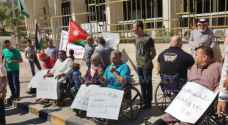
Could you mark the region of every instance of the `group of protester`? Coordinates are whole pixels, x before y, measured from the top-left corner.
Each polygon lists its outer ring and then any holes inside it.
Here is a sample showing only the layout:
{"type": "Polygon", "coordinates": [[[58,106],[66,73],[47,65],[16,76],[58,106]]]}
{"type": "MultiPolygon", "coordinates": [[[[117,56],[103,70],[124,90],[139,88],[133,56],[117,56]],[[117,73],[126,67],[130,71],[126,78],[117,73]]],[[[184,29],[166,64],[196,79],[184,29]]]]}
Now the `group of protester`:
{"type": "MultiPolygon", "coordinates": [[[[68,58],[65,51],[56,49],[51,41],[48,42],[48,47],[45,51],[41,51],[38,55],[35,47],[32,42],[28,39],[28,46],[25,51],[25,57],[28,59],[33,77],[35,74],[35,64],[40,71],[41,69],[40,61],[47,71],[42,79],[53,78],[58,78],[57,87],[57,93],[58,97],[57,102],[59,106],[63,105],[64,99],[62,96],[62,83],[68,80],[75,92],[79,89],[81,84],[86,84],[88,85],[93,84],[105,86],[115,89],[123,90],[125,84],[128,84],[131,80],[131,72],[128,64],[122,61],[122,53],[119,51],[106,46],[106,41],[101,36],[95,39],[92,37],[88,37],[85,49],[84,60],[88,68],[87,69],[85,76],[82,76],[80,69],[80,64],[74,60],[74,51],[70,50],[68,58]]],[[[162,52],[158,57],[158,61],[160,65],[160,74],[162,79],[164,75],[178,75],[178,79],[183,79],[183,86],[186,81],[192,81],[202,85],[213,91],[219,90],[220,92],[217,112],[219,116],[223,116],[225,114],[226,106],[226,102],[228,98],[228,83],[227,74],[221,76],[222,69],[222,65],[219,59],[215,58],[217,53],[215,48],[217,43],[216,43],[214,34],[208,27],[208,21],[204,19],[200,19],[198,22],[198,28],[192,31],[189,42],[191,49],[191,55],[181,49],[182,45],[182,39],[177,34],[170,39],[170,47],[162,52]],[[220,82],[221,77],[224,77],[224,81],[220,82]]],[[[151,108],[153,94],[152,79],[152,75],[153,65],[152,61],[156,55],[154,40],[144,32],[144,25],[142,21],[138,21],[133,24],[133,28],[132,30],[136,36],[135,41],[136,52],[137,72],[144,104],[143,109],[151,108]]],[[[3,84],[0,84],[0,97],[4,97],[4,95],[7,77],[11,93],[10,101],[20,98],[19,69],[19,63],[22,62],[22,58],[18,50],[12,47],[10,41],[5,41],[5,47],[2,54],[4,59],[4,66],[0,67],[0,77],[3,84]],[[3,70],[5,65],[6,72],[3,70]]],[[[166,114],[162,118],[155,122],[154,125],[169,125],[175,123],[181,123],[170,115],[166,114]]],[[[225,66],[227,62],[227,48],[228,34],[225,40],[225,51],[224,68],[226,74],[227,70],[225,66]]],[[[4,114],[4,98],[0,98],[0,115],[4,114]]],[[[5,117],[0,117],[3,121],[5,117]]]]}
{"type": "MultiPolygon", "coordinates": [[[[191,51],[191,55],[185,52],[181,49],[182,43],[182,39],[178,36],[172,36],[170,43],[170,47],[161,53],[158,57],[158,61],[160,65],[160,71],[161,81],[162,83],[165,75],[177,75],[179,80],[183,78],[185,82],[179,84],[182,84],[180,88],[188,81],[190,82],[194,82],[203,86],[213,91],[219,91],[219,94],[217,107],[217,111],[213,111],[220,117],[224,117],[227,111],[227,107],[226,105],[228,93],[227,92],[228,88],[227,84],[228,84],[227,70],[226,66],[227,62],[227,53],[226,55],[227,46],[228,34],[225,33],[225,42],[224,46],[225,50],[223,66],[220,56],[221,54],[217,47],[218,44],[212,31],[208,27],[208,21],[205,19],[200,19],[197,24],[197,29],[193,30],[190,37],[189,42],[190,47],[191,51]]],[[[187,125],[190,123],[184,123],[170,115],[170,114],[166,113],[162,118],[154,122],[153,125],[171,125],[175,124],[180,125],[187,125]]],[[[180,81],[174,81],[176,82],[172,85],[177,87],[177,83],[180,81]]]]}

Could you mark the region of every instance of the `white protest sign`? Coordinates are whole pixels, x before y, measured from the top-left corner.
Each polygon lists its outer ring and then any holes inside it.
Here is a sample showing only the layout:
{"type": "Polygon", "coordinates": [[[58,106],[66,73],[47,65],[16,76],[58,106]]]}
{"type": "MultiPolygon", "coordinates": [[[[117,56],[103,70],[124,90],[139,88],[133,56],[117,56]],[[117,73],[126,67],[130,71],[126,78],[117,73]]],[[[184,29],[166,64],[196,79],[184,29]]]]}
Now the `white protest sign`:
{"type": "Polygon", "coordinates": [[[87,112],[87,116],[90,117],[102,118],[109,119],[118,120],[120,109],[123,97],[124,92],[122,91],[109,88],[99,87],[100,88],[93,89],[91,93],[90,93],[91,95],[89,99],[88,107],[87,112]]]}
{"type": "Polygon", "coordinates": [[[79,89],[75,98],[71,106],[72,109],[78,109],[86,111],[88,107],[88,103],[90,95],[90,92],[95,88],[99,86],[92,85],[88,86],[84,85],[81,85],[80,89],[79,89]]]}
{"type": "Polygon", "coordinates": [[[43,77],[47,72],[47,70],[42,70],[37,72],[36,72],[35,76],[33,76],[29,84],[29,88],[37,88],[39,83],[40,83],[43,78],[43,77]]]}
{"type": "Polygon", "coordinates": [[[37,87],[37,98],[49,99],[53,99],[56,100],[57,98],[57,79],[53,78],[45,78],[45,79],[43,78],[40,82],[37,87]]]}
{"type": "Polygon", "coordinates": [[[217,95],[218,94],[204,87],[199,84],[192,82],[187,82],[186,84],[181,90],[169,106],[165,111],[167,113],[168,113],[179,120],[183,122],[194,124],[198,121],[203,114],[209,107],[213,102],[215,98],[217,95]]]}
{"type": "Polygon", "coordinates": [[[73,44],[68,44],[67,47],[67,54],[69,54],[69,50],[72,50],[70,49],[74,50],[74,57],[77,59],[83,59],[84,54],[85,50],[84,47],[73,44]]]}
{"type": "Polygon", "coordinates": [[[63,30],[61,33],[61,37],[59,46],[59,50],[64,50],[66,51],[68,56],[69,56],[69,50],[72,50],[70,49],[74,50],[74,55],[76,59],[83,59],[85,49],[84,48],[84,47],[69,43],[68,42],[68,37],[69,33],[68,32],[63,30]]]}
{"type": "Polygon", "coordinates": [[[117,33],[113,33],[105,32],[101,34],[102,36],[106,41],[106,46],[112,48],[117,49],[117,47],[120,41],[120,35],[117,33]]]}
{"type": "Polygon", "coordinates": [[[68,40],[68,34],[70,34],[66,31],[62,30],[61,35],[60,43],[59,46],[59,50],[65,50],[66,52],[68,40]]]}

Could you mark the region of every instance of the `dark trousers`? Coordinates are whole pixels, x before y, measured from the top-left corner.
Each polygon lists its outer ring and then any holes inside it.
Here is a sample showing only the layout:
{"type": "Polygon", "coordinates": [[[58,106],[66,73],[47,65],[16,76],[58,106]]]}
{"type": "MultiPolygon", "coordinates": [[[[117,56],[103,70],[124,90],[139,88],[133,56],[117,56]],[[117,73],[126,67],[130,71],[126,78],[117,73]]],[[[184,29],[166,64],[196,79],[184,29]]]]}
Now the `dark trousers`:
{"type": "Polygon", "coordinates": [[[7,76],[9,85],[11,92],[11,98],[19,98],[20,96],[20,86],[19,75],[19,71],[7,71],[7,76]]]}
{"type": "Polygon", "coordinates": [[[139,67],[137,67],[137,71],[139,79],[139,82],[141,86],[141,91],[144,102],[144,103],[146,106],[150,106],[151,105],[152,97],[152,89],[153,91],[152,84],[152,69],[146,69],[139,67]]]}
{"type": "Polygon", "coordinates": [[[5,115],[5,109],[4,102],[2,99],[0,102],[0,125],[5,125],[6,124],[5,115]]]}
{"type": "Polygon", "coordinates": [[[35,64],[36,66],[40,71],[41,69],[41,67],[38,59],[36,58],[33,60],[29,60],[30,67],[32,74],[32,76],[35,76],[35,64]]]}

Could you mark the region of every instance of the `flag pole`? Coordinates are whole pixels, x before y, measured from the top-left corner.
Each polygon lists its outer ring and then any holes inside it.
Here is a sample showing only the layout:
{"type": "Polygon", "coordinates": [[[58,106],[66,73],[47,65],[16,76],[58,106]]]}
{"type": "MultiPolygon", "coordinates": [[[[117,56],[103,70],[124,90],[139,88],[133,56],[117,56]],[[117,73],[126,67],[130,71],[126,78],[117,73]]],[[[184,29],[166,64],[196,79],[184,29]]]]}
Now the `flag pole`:
{"type": "Polygon", "coordinates": [[[18,36],[17,29],[16,18],[15,9],[15,5],[14,1],[16,0],[11,0],[12,7],[13,15],[13,21],[14,29],[15,37],[16,49],[18,46],[18,36]]]}

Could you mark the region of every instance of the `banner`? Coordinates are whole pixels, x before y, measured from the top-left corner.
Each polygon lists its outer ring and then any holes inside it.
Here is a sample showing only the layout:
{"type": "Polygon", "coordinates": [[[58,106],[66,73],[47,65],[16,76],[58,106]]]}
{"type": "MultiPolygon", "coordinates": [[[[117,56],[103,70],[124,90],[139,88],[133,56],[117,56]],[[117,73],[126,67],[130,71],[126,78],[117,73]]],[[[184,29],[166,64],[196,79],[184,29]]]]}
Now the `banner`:
{"type": "Polygon", "coordinates": [[[109,88],[105,88],[102,87],[94,89],[93,90],[91,93],[92,96],[90,96],[88,106],[87,113],[87,117],[92,117],[109,119],[118,120],[120,110],[123,97],[124,92],[119,90],[109,88]]]}
{"type": "Polygon", "coordinates": [[[67,47],[67,54],[69,57],[69,50],[74,50],[74,55],[75,59],[83,59],[85,51],[84,47],[78,45],[72,44],[68,44],[67,47]]]}
{"type": "Polygon", "coordinates": [[[52,77],[53,78],[45,78],[45,79],[43,78],[40,82],[37,87],[37,98],[48,99],[58,100],[57,99],[57,79],[56,79],[52,77]]]}
{"type": "Polygon", "coordinates": [[[74,55],[76,59],[83,59],[84,54],[85,50],[84,47],[77,45],[69,43],[68,42],[68,34],[69,34],[68,32],[63,30],[61,33],[61,37],[59,46],[59,50],[63,50],[66,51],[68,56],[69,56],[69,50],[72,50],[70,49],[74,50],[74,55]]]}
{"type": "Polygon", "coordinates": [[[106,41],[106,46],[114,49],[117,49],[118,45],[120,41],[120,37],[118,33],[113,33],[105,32],[101,34],[102,36],[106,41]]]}
{"type": "Polygon", "coordinates": [[[194,124],[197,122],[206,111],[213,102],[217,95],[217,93],[210,90],[204,87],[199,84],[192,82],[187,82],[186,84],[181,90],[169,106],[165,111],[167,113],[168,113],[179,120],[183,122],[194,124]]]}

